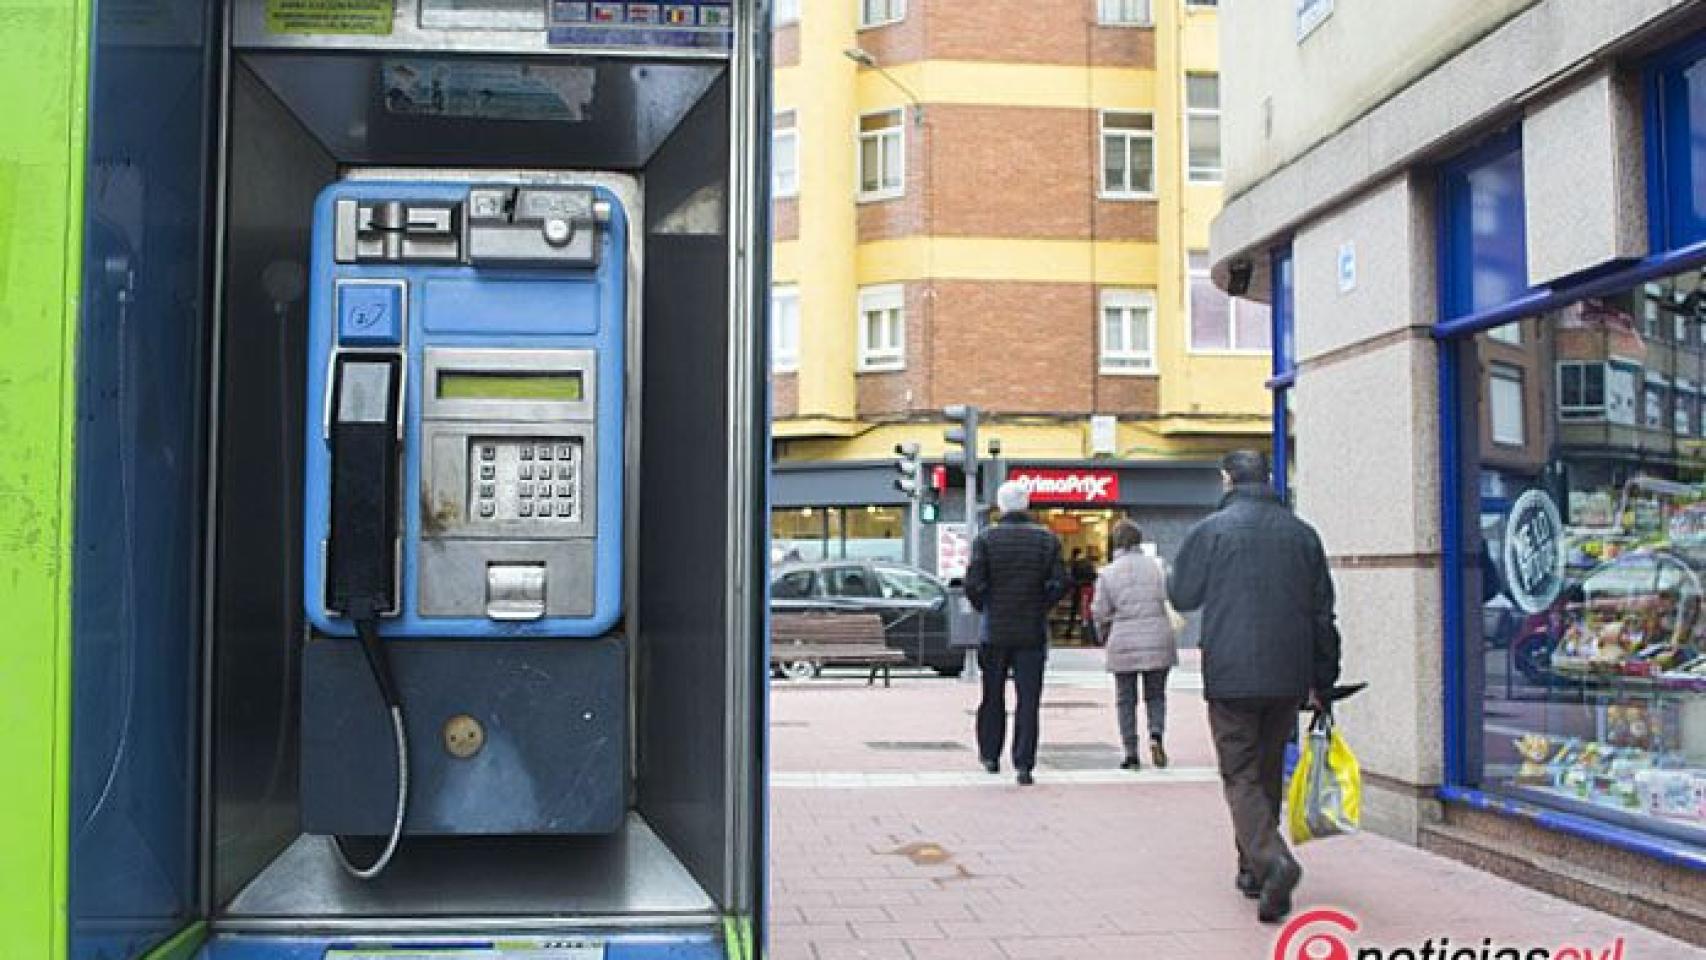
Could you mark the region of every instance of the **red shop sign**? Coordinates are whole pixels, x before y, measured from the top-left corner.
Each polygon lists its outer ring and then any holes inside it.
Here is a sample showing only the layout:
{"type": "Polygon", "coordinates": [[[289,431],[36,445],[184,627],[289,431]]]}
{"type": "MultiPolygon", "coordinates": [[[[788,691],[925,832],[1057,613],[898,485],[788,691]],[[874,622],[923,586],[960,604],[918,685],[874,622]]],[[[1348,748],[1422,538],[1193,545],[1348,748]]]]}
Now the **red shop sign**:
{"type": "Polygon", "coordinates": [[[1041,503],[1110,504],[1119,502],[1119,474],[1115,470],[1020,468],[1009,470],[1008,479],[1023,484],[1029,492],[1033,502],[1041,503]]]}

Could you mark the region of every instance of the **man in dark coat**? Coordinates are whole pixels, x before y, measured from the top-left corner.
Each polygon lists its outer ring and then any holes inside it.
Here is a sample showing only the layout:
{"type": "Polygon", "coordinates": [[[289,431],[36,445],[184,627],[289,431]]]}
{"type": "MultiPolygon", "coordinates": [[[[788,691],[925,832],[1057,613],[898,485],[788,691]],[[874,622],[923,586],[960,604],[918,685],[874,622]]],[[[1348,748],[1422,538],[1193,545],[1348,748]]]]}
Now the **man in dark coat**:
{"type": "Polygon", "coordinates": [[[1029,493],[1021,483],[1008,482],[997,491],[1000,520],[975,539],[965,581],[966,595],[972,606],[984,615],[984,643],[978,655],[982,676],[982,698],[976,719],[980,757],[987,771],[997,773],[1006,727],[1005,688],[1008,674],[1012,673],[1018,700],[1015,713],[1012,758],[1020,785],[1031,785],[1039,734],[1039,713],[1048,640],[1048,613],[1072,585],[1057,537],[1028,513],[1029,493]]]}
{"type": "Polygon", "coordinates": [[[1274,923],[1290,912],[1292,895],[1302,871],[1279,833],[1285,744],[1296,729],[1298,708],[1302,703],[1325,704],[1339,674],[1339,642],[1334,620],[1334,590],[1324,551],[1316,531],[1296,516],[1271,490],[1266,456],[1256,451],[1238,451],[1226,456],[1221,464],[1227,492],[1218,511],[1193,527],[1177,555],[1168,591],[1178,611],[1202,610],[1202,669],[1210,723],[1226,799],[1233,818],[1239,858],[1238,889],[1258,901],[1258,918],[1274,923]]]}

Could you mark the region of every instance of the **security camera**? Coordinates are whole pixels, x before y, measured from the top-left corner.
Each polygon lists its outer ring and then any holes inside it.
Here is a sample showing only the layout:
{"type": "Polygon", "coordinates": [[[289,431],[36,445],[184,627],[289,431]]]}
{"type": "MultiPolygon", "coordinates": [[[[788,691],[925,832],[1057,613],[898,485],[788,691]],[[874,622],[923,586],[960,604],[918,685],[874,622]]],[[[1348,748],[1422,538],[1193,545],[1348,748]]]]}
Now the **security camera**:
{"type": "Polygon", "coordinates": [[[1229,265],[1227,292],[1233,297],[1241,297],[1248,293],[1250,288],[1253,274],[1253,264],[1248,258],[1240,258],[1229,265]]]}

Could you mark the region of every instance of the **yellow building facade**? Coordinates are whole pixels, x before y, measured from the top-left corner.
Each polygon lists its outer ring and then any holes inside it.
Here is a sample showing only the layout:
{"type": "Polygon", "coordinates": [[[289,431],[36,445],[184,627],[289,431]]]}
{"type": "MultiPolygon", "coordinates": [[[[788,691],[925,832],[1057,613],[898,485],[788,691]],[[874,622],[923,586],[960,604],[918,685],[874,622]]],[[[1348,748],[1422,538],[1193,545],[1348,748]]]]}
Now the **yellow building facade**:
{"type": "MultiPolygon", "coordinates": [[[[891,483],[893,446],[918,442],[928,463],[943,456],[944,405],[974,404],[984,412],[983,438],[999,438],[1008,469],[1123,471],[1119,498],[1057,505],[1104,518],[1123,513],[1166,526],[1213,501],[1213,460],[1233,446],[1266,446],[1271,427],[1269,319],[1260,305],[1226,301],[1204,274],[1209,223],[1220,207],[1216,6],[1182,0],[998,0],[975,4],[942,0],[800,0],[780,7],[775,41],[776,171],[773,326],[778,541],[791,556],[900,556],[907,504],[891,483]]],[[[929,536],[915,559],[930,567],[929,536]]],[[[1074,523],[1057,525],[1071,542],[1074,523]]]]}

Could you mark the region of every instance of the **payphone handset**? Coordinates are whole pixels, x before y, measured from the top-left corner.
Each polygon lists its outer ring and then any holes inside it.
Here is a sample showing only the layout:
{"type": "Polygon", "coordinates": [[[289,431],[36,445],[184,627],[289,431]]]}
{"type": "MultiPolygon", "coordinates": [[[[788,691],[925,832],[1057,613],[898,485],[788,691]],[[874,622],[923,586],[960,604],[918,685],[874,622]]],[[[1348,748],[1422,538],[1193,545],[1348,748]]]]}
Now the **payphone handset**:
{"type": "Polygon", "coordinates": [[[626,211],[612,191],[592,185],[347,181],[329,186],[316,202],[309,334],[305,541],[305,606],[315,629],[329,636],[355,636],[358,619],[370,618],[382,636],[427,639],[594,637],[607,633],[619,617],[622,586],[625,348],[628,278],[626,211]]]}

